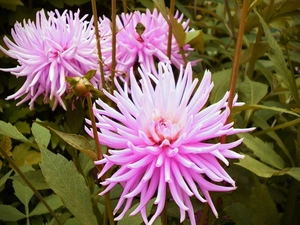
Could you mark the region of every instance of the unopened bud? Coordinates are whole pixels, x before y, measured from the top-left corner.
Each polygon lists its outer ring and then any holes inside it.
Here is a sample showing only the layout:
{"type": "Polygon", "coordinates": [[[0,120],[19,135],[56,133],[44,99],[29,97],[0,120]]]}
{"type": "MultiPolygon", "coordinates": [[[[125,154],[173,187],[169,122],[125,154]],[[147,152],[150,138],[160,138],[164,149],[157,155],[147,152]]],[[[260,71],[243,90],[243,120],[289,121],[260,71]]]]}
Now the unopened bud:
{"type": "Polygon", "coordinates": [[[76,96],[80,97],[84,97],[88,95],[90,93],[90,89],[89,87],[90,83],[88,79],[83,77],[75,77],[77,78],[73,78],[77,81],[73,89],[74,92],[76,96]]]}

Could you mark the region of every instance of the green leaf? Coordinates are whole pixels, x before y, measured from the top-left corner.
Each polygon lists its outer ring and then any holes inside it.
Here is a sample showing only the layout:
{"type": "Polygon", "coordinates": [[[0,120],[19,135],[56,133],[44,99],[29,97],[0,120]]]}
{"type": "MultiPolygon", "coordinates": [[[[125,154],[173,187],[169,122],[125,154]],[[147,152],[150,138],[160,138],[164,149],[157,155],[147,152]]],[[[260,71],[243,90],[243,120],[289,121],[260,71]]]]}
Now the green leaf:
{"type": "Polygon", "coordinates": [[[186,16],[186,18],[193,18],[193,16],[189,10],[188,8],[179,1],[175,1],[175,5],[178,10],[186,16]]]}
{"type": "Polygon", "coordinates": [[[0,143],[0,147],[6,152],[9,152],[12,148],[12,143],[10,138],[6,136],[2,136],[0,143]]]}
{"type": "Polygon", "coordinates": [[[3,185],[4,185],[11,174],[13,170],[10,170],[10,171],[0,178],[0,190],[3,185]]]}
{"type": "MultiPolygon", "coordinates": [[[[12,156],[11,150],[12,148],[12,143],[10,138],[6,136],[2,136],[1,140],[0,141],[0,147],[2,150],[2,151],[6,152],[8,156],[12,156]]],[[[4,156],[1,153],[0,151],[0,156],[4,156]]]]}
{"type": "Polygon", "coordinates": [[[25,186],[19,182],[15,180],[13,182],[13,186],[15,193],[15,194],[18,198],[23,204],[26,207],[24,208],[28,208],[28,204],[30,200],[34,193],[33,192],[28,186],[25,186]]]}
{"type": "Polygon", "coordinates": [[[18,130],[20,132],[23,134],[30,134],[31,132],[31,131],[30,127],[28,123],[23,121],[17,121],[14,125],[18,130]]]}
{"type": "Polygon", "coordinates": [[[93,161],[86,155],[81,152],[79,155],[78,159],[83,172],[85,176],[88,176],[89,172],[90,174],[91,169],[95,167],[95,165],[93,161]]]}
{"type": "Polygon", "coordinates": [[[14,123],[18,121],[22,118],[26,117],[29,112],[30,114],[31,110],[27,107],[25,108],[23,108],[13,111],[12,115],[9,117],[9,121],[10,123],[14,123]]]}
{"type": "Polygon", "coordinates": [[[61,198],[64,204],[69,210],[82,224],[89,225],[94,225],[98,223],[95,216],[93,213],[89,190],[85,183],[84,179],[78,172],[75,167],[73,163],[69,161],[61,155],[59,154],[56,155],[47,149],[42,144],[37,141],[38,144],[42,153],[42,162],[40,166],[43,173],[47,182],[52,190],[61,198]]]}
{"type": "Polygon", "coordinates": [[[246,104],[253,105],[258,103],[267,93],[268,86],[262,83],[250,80],[246,75],[245,78],[240,84],[239,87],[239,96],[246,104]]]}
{"type": "Polygon", "coordinates": [[[96,72],[96,70],[89,70],[85,75],[84,77],[88,79],[89,80],[90,80],[95,76],[96,72]]]}
{"type": "Polygon", "coordinates": [[[41,153],[37,151],[33,150],[31,150],[31,148],[29,145],[25,144],[22,143],[22,144],[15,146],[14,150],[12,151],[13,155],[12,157],[17,165],[20,167],[24,165],[24,163],[26,163],[31,166],[31,165],[40,163],[41,161],[41,153]]]}
{"type": "Polygon", "coordinates": [[[19,5],[23,5],[24,4],[20,1],[22,0],[0,0],[0,3],[1,5],[4,4],[19,5]]]}
{"type": "Polygon", "coordinates": [[[43,144],[44,146],[48,146],[48,145],[50,141],[51,135],[48,129],[44,128],[44,127],[37,123],[33,123],[32,126],[32,134],[34,135],[35,139],[39,141],[39,143],[43,144]]]}
{"type": "Polygon", "coordinates": [[[212,74],[212,80],[214,84],[210,97],[210,103],[214,103],[220,100],[221,100],[224,95],[229,89],[230,84],[231,74],[232,69],[226,69],[228,70],[223,70],[212,74]]]}
{"type": "Polygon", "coordinates": [[[67,220],[64,224],[65,225],[82,225],[82,223],[76,218],[71,218],[67,220]]]}
{"type": "Polygon", "coordinates": [[[256,181],[256,185],[252,188],[252,190],[249,202],[249,208],[251,212],[251,218],[252,224],[275,225],[279,225],[280,223],[280,218],[276,208],[276,206],[270,195],[266,186],[256,181]]]}
{"type": "Polygon", "coordinates": [[[168,20],[168,15],[166,9],[165,3],[164,0],[153,0],[154,3],[159,12],[161,13],[166,20],[167,22],[168,20]]]}
{"type": "MultiPolygon", "coordinates": [[[[72,217],[73,218],[74,218],[70,212],[68,211],[62,213],[60,214],[59,212],[58,217],[59,220],[63,225],[65,222],[66,221],[72,217]]],[[[46,225],[58,225],[58,224],[55,219],[56,218],[52,218],[52,220],[46,225]]]]}
{"type": "Polygon", "coordinates": [[[243,142],[249,149],[253,151],[253,153],[265,163],[278,169],[283,169],[284,167],[284,162],[282,158],[276,153],[272,145],[269,143],[263,141],[257,137],[255,137],[250,134],[246,133],[242,134],[241,133],[236,135],[240,138],[244,138],[243,142]]]}
{"type": "Polygon", "coordinates": [[[18,140],[22,142],[32,144],[29,140],[18,131],[18,129],[11,124],[9,123],[5,123],[4,121],[0,121],[0,134],[7,136],[13,139],[18,140]]]}
{"type": "MultiPolygon", "coordinates": [[[[59,196],[53,194],[44,198],[45,200],[51,208],[53,210],[55,210],[62,206],[63,206],[63,204],[59,196]]],[[[35,208],[33,209],[29,215],[30,216],[40,215],[44,214],[49,213],[49,211],[42,202],[39,202],[35,208]]]]}
{"type": "Polygon", "coordinates": [[[19,5],[23,5],[24,4],[20,1],[22,0],[0,0],[0,6],[7,9],[14,11],[15,11],[17,6],[19,5]]]}
{"type": "Polygon", "coordinates": [[[82,107],[81,99],[77,99],[79,100],[73,100],[73,103],[75,107],[75,109],[71,109],[71,107],[68,107],[68,109],[65,114],[67,124],[69,129],[68,131],[71,133],[78,133],[82,128],[84,123],[85,117],[85,112],[86,114],[84,107],[82,107]]]}
{"type": "MultiPolygon", "coordinates": [[[[138,225],[143,224],[143,220],[140,214],[138,214],[134,216],[129,216],[129,214],[141,203],[137,203],[128,210],[124,216],[122,220],[118,221],[118,225],[138,225]]],[[[153,199],[149,201],[146,207],[146,208],[147,213],[148,215],[152,207],[155,200],[156,199],[153,199]]],[[[156,221],[161,221],[157,220],[153,223],[155,224],[156,221]]]]}
{"type": "Polygon", "coordinates": [[[57,8],[61,9],[62,8],[64,7],[64,2],[61,0],[48,0],[50,4],[51,4],[57,8]]]}
{"type": "Polygon", "coordinates": [[[1,203],[0,208],[0,220],[5,221],[18,221],[18,220],[26,218],[26,215],[25,215],[18,210],[14,207],[10,205],[2,205],[1,203]]]}
{"type": "Polygon", "coordinates": [[[56,134],[74,148],[82,152],[92,159],[93,161],[97,160],[97,156],[96,153],[92,150],[92,147],[86,138],[80,135],[70,134],[59,131],[54,129],[50,127],[47,127],[56,134]]]}
{"type": "Polygon", "coordinates": [[[154,8],[154,4],[152,0],[139,0],[139,1],[145,8],[152,9],[154,8]]]}
{"type": "Polygon", "coordinates": [[[237,225],[252,225],[251,220],[251,216],[249,210],[245,204],[237,202],[234,202],[231,204],[226,208],[225,209],[227,215],[229,215],[230,219],[237,225]]]}
{"type": "MultiPolygon", "coordinates": [[[[275,140],[277,144],[283,151],[290,160],[292,163],[293,161],[293,160],[290,154],[288,149],[284,144],[280,138],[276,133],[277,132],[271,131],[266,132],[266,134],[274,140],[275,140]]],[[[263,129],[261,130],[266,130],[271,128],[269,124],[265,120],[258,116],[254,114],[255,115],[252,115],[251,119],[255,124],[255,126],[258,126],[263,129]]]]}
{"type": "Polygon", "coordinates": [[[185,42],[186,43],[190,44],[193,48],[198,50],[202,52],[203,54],[204,50],[204,36],[202,31],[200,30],[194,30],[196,31],[191,31],[186,33],[185,42]]]}
{"type": "Polygon", "coordinates": [[[286,173],[294,178],[299,181],[300,181],[300,167],[293,167],[289,169],[286,173]]]}
{"type": "Polygon", "coordinates": [[[285,83],[286,86],[290,89],[291,93],[295,99],[296,103],[300,106],[300,100],[298,90],[295,79],[291,72],[288,68],[282,51],[279,45],[275,39],[267,25],[264,20],[257,11],[255,11],[259,18],[261,24],[264,30],[267,40],[268,43],[270,47],[270,52],[269,50],[268,56],[273,63],[274,67],[275,67],[276,75],[281,81],[285,83]]]}
{"type": "Polygon", "coordinates": [[[293,111],[282,108],[270,106],[260,105],[253,104],[255,105],[250,105],[246,104],[248,105],[238,106],[237,106],[232,109],[236,112],[237,111],[244,111],[249,109],[256,110],[264,109],[269,110],[276,111],[276,112],[289,114],[298,117],[300,117],[300,115],[297,113],[293,112],[293,111]]]}
{"type": "Polygon", "coordinates": [[[81,5],[85,3],[91,1],[89,0],[63,0],[64,2],[65,3],[71,6],[76,5],[80,6],[81,5]]]}
{"type": "Polygon", "coordinates": [[[269,178],[273,176],[273,175],[277,175],[281,173],[281,171],[273,169],[261,162],[247,155],[245,155],[245,158],[240,160],[238,163],[234,163],[252,172],[258,176],[261,177],[265,178],[269,178]]]}
{"type": "MultiPolygon", "coordinates": [[[[49,189],[49,185],[46,183],[45,178],[41,171],[39,170],[37,171],[29,171],[24,173],[24,174],[26,177],[31,183],[34,187],[35,189],[40,190],[44,190],[49,189]]],[[[27,185],[26,184],[22,178],[18,175],[14,175],[16,176],[11,177],[11,179],[16,180],[23,184],[23,185],[27,185]]]]}
{"type": "Polygon", "coordinates": [[[167,10],[167,12],[169,15],[169,20],[172,26],[172,31],[175,38],[179,46],[179,47],[183,47],[185,45],[186,33],[183,28],[182,24],[178,22],[178,20],[172,16],[169,10],[167,10]]]}
{"type": "MultiPolygon", "coordinates": [[[[242,101],[246,103],[246,105],[252,105],[256,104],[267,94],[268,86],[262,83],[253,81],[248,78],[248,76],[245,76],[245,78],[243,82],[239,85],[239,96],[242,100],[242,101]]],[[[253,111],[251,110],[247,110],[245,113],[245,124],[247,124],[253,111]]]]}

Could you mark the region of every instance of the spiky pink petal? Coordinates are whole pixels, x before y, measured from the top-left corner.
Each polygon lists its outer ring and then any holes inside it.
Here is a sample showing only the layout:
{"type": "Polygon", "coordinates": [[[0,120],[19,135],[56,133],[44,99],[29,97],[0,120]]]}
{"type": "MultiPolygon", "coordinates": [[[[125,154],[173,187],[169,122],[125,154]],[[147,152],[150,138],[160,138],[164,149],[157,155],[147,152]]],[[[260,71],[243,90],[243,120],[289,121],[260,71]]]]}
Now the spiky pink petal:
{"type": "MultiPolygon", "coordinates": [[[[227,105],[228,93],[218,102],[204,108],[208,99],[213,86],[211,82],[211,73],[206,70],[202,81],[197,89],[197,79],[193,80],[191,64],[187,65],[186,69],[181,68],[177,83],[170,64],[159,63],[158,72],[159,76],[153,76],[144,65],[139,71],[141,79],[138,83],[132,71],[130,75],[130,86],[126,82],[123,87],[116,82],[117,91],[112,94],[104,93],[117,105],[118,109],[113,109],[99,98],[94,106],[94,110],[97,120],[98,133],[101,143],[115,150],[109,150],[110,155],[105,155],[105,159],[94,162],[98,164],[104,164],[103,171],[98,175],[101,176],[115,164],[120,168],[102,183],[108,186],[102,195],[120,182],[124,189],[115,211],[116,212],[125,204],[124,210],[116,219],[121,219],[131,203],[132,198],[140,196],[139,206],[130,214],[134,215],[140,212],[146,224],[151,225],[161,213],[165,205],[167,188],[169,189],[173,200],[180,208],[181,221],[185,219],[186,211],[190,219],[190,224],[195,225],[194,213],[190,198],[194,196],[203,203],[207,202],[216,216],[218,215],[209,193],[214,192],[228,192],[236,189],[234,180],[229,176],[220,163],[222,160],[226,165],[230,164],[227,158],[243,158],[243,156],[231,150],[241,143],[242,139],[228,143],[210,143],[211,139],[242,132],[248,132],[253,129],[236,129],[232,127],[232,123],[226,124],[230,111],[227,105]],[[156,210],[148,222],[146,215],[146,205],[152,197],[155,197],[156,210]]],[[[86,127],[87,133],[93,137],[92,129],[86,127]]],[[[235,97],[233,105],[240,105],[235,97]]]]}

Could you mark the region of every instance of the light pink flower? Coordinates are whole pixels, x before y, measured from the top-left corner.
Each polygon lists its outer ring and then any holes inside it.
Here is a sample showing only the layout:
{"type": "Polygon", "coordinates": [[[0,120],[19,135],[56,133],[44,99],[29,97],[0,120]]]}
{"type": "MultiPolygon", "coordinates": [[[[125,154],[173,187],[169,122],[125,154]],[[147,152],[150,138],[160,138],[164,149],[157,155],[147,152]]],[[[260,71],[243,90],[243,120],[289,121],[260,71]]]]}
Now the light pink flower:
{"type": "MultiPolygon", "coordinates": [[[[105,155],[104,159],[94,162],[98,165],[105,164],[99,178],[115,164],[120,167],[110,178],[100,184],[108,186],[102,195],[120,183],[124,188],[114,212],[115,213],[125,204],[123,211],[115,220],[120,220],[130,207],[134,197],[140,197],[140,204],[130,215],[134,215],[140,212],[146,224],[152,224],[161,213],[165,204],[167,187],[173,199],[180,208],[180,217],[183,222],[187,211],[190,220],[190,224],[195,225],[194,212],[190,197],[194,196],[203,203],[207,202],[216,216],[218,215],[211,198],[209,192],[224,192],[236,190],[235,182],[227,173],[219,162],[229,165],[228,158],[241,159],[243,156],[231,150],[242,142],[242,139],[227,144],[211,143],[211,139],[243,132],[251,131],[253,129],[233,129],[233,123],[226,124],[230,111],[227,105],[228,93],[218,102],[207,107],[205,106],[213,86],[211,82],[211,73],[206,70],[201,84],[197,87],[198,79],[192,80],[192,69],[189,62],[185,70],[181,67],[178,79],[175,78],[170,64],[158,63],[158,77],[139,69],[141,81],[137,82],[133,73],[130,74],[130,88],[126,82],[123,88],[116,82],[117,90],[113,94],[105,93],[117,106],[117,110],[108,105],[100,99],[96,101],[100,108],[94,107],[94,112],[98,121],[97,126],[100,130],[99,139],[101,143],[111,148],[110,155],[105,155]],[[157,206],[156,211],[149,222],[146,213],[146,205],[153,196],[157,196],[154,202],[157,206]]],[[[93,137],[92,130],[85,128],[89,135],[93,137]]],[[[236,102],[237,96],[233,102],[235,106],[243,104],[236,102]]]]}
{"type": "MultiPolygon", "coordinates": [[[[85,75],[87,71],[98,68],[96,45],[94,36],[93,23],[86,20],[87,15],[79,18],[79,10],[75,13],[66,10],[61,15],[58,11],[52,12],[47,12],[47,17],[43,9],[37,12],[35,22],[23,20],[23,24],[17,22],[12,30],[13,42],[8,37],[4,37],[4,41],[9,50],[7,50],[0,45],[0,48],[4,53],[12,58],[16,59],[19,65],[13,68],[1,69],[1,70],[9,72],[18,77],[26,77],[25,84],[15,93],[6,99],[18,99],[25,96],[18,104],[22,104],[30,99],[29,103],[31,110],[34,106],[34,102],[40,95],[44,95],[44,103],[48,103],[49,99],[53,101],[53,110],[59,104],[65,108],[63,97],[69,87],[66,81],[66,76],[72,77],[85,75]]],[[[91,80],[94,85],[99,79],[99,74],[91,80]]]]}
{"type": "MultiPolygon", "coordinates": [[[[118,28],[116,37],[117,41],[116,58],[116,71],[120,74],[124,73],[129,74],[130,68],[134,66],[142,64],[144,68],[153,73],[157,71],[155,64],[156,61],[166,62],[170,61],[167,55],[168,35],[169,25],[161,13],[155,8],[152,13],[148,8],[145,13],[141,13],[139,10],[131,13],[123,13],[116,18],[117,28],[118,28]],[[142,33],[141,28],[137,28],[138,26],[143,27],[145,29],[142,33]]],[[[171,61],[178,69],[184,62],[180,53],[178,45],[173,34],[171,45],[171,61]]],[[[179,16],[179,13],[176,13],[175,17],[182,25],[186,32],[189,32],[188,21],[183,23],[183,14],[179,16]]],[[[187,54],[193,49],[187,43],[183,48],[187,54]]],[[[107,51],[108,54],[106,64],[111,66],[111,53],[107,51]]]]}

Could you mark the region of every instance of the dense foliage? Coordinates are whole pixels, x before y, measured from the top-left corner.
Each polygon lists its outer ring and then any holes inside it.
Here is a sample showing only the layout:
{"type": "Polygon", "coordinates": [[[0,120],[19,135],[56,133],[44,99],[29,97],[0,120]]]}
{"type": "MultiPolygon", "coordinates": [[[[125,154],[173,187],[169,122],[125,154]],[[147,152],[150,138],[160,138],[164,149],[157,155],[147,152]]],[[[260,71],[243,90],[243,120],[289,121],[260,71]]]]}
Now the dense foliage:
{"type": "MultiPolygon", "coordinates": [[[[179,23],[173,22],[175,36],[178,42],[189,43],[194,49],[189,56],[189,60],[201,60],[193,69],[195,78],[201,79],[205,69],[211,70],[214,87],[209,98],[209,105],[218,102],[228,90],[232,89],[231,84],[236,82],[234,89],[243,105],[232,109],[230,119],[238,128],[256,127],[255,131],[227,137],[228,142],[244,137],[243,144],[234,149],[246,157],[241,160],[231,160],[229,167],[224,167],[236,183],[237,189],[229,193],[210,193],[219,214],[219,219],[202,203],[192,196],[192,202],[198,224],[279,225],[300,225],[300,125],[300,98],[299,93],[300,77],[300,0],[272,0],[250,1],[246,8],[246,22],[240,26],[240,22],[243,16],[242,8],[246,1],[225,0],[199,1],[181,0],[175,2],[175,8],[184,14],[184,20],[190,19],[189,27],[195,31],[188,35],[182,35],[183,29],[178,29],[179,23]],[[234,56],[239,47],[239,35],[243,35],[240,55],[234,56]],[[232,79],[234,71],[238,67],[237,77],[232,79]],[[244,34],[238,32],[243,28],[244,34]]],[[[97,170],[93,162],[97,158],[94,141],[84,131],[84,118],[90,118],[86,101],[71,97],[66,102],[67,111],[59,106],[52,110],[53,102],[44,105],[42,95],[36,100],[33,111],[29,109],[28,102],[18,105],[19,100],[6,100],[6,97],[16,92],[24,83],[23,77],[17,78],[9,73],[0,71],[0,224],[14,225],[19,224],[35,225],[46,224],[57,224],[52,215],[32,190],[37,190],[57,215],[62,224],[92,224],[108,224],[106,211],[107,201],[104,196],[97,195],[102,189],[97,176],[97,170]],[[30,182],[32,188],[25,182],[23,176],[30,182]],[[17,165],[18,171],[12,164],[17,165]]],[[[90,0],[10,0],[0,0],[1,47],[7,48],[3,42],[3,36],[11,37],[11,29],[16,21],[35,20],[36,12],[42,8],[46,10],[61,10],[70,9],[75,12],[79,8],[82,15],[87,14],[92,15],[92,9],[90,0]]],[[[160,11],[165,11],[172,1],[150,0],[131,1],[121,0],[117,2],[117,14],[139,10],[144,12],[147,7],[152,10],[155,6],[160,11]]],[[[174,201],[168,201],[166,213],[168,224],[179,224],[179,210],[174,201]]],[[[111,8],[110,1],[97,1],[97,15],[111,17],[111,8]]],[[[124,218],[116,223],[120,225],[133,224],[142,224],[142,218],[138,215],[130,217],[128,211],[124,218]]],[[[18,63],[0,51],[0,68],[15,67],[18,63]]],[[[119,185],[110,191],[110,198],[113,209],[117,203],[122,190],[119,185]]],[[[155,204],[151,210],[154,199],[147,204],[148,215],[155,212],[155,204]]],[[[156,219],[155,224],[161,224],[160,219],[156,219]]],[[[187,218],[182,224],[190,224],[187,218]]],[[[104,96],[100,94],[104,101],[108,101],[104,96]]],[[[138,204],[137,198],[132,204],[138,204]]],[[[105,145],[101,150],[106,151],[105,145]]]]}

